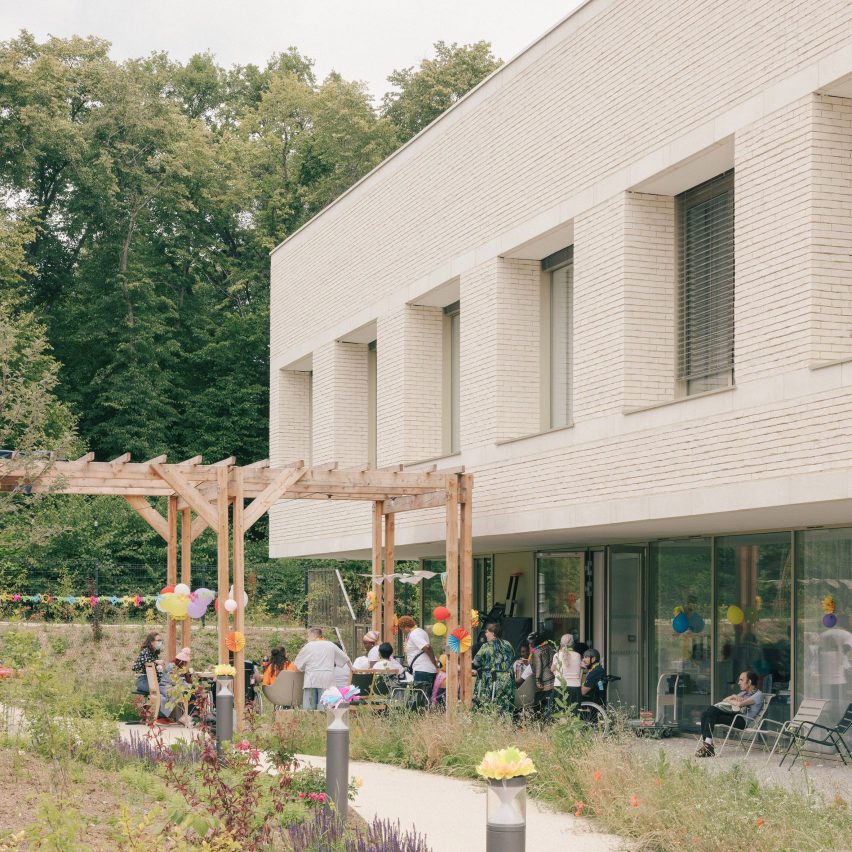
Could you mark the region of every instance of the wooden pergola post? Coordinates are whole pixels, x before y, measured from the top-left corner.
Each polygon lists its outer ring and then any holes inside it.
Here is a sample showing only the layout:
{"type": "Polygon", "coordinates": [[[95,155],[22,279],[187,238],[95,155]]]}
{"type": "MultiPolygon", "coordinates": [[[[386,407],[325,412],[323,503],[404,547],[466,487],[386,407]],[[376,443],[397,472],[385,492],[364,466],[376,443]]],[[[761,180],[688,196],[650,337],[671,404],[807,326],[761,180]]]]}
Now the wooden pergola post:
{"type": "MultiPolygon", "coordinates": [[[[458,477],[452,476],[447,485],[445,522],[446,528],[446,606],[450,613],[447,623],[448,634],[459,625],[459,609],[458,512],[458,477]]],[[[448,665],[446,685],[446,705],[448,716],[454,716],[458,705],[458,671],[455,654],[447,654],[448,665]]]]}
{"type": "MultiPolygon", "coordinates": [[[[192,588],[191,569],[191,544],[192,540],[191,519],[191,511],[188,507],[180,510],[181,518],[181,582],[192,588]]],[[[191,618],[185,618],[182,623],[182,647],[191,647],[191,618]]]]}
{"type": "Polygon", "coordinates": [[[395,514],[385,514],[384,518],[385,530],[385,579],[382,585],[383,590],[384,616],[383,641],[393,644],[393,629],[395,609],[395,594],[394,581],[390,576],[394,573],[395,565],[395,514]]]}
{"type": "MultiPolygon", "coordinates": [[[[167,548],[167,571],[166,586],[174,587],[177,582],[177,526],[178,512],[177,507],[178,497],[174,495],[168,498],[167,518],[168,531],[167,548]]],[[[167,619],[166,657],[169,662],[173,661],[177,653],[176,644],[176,622],[170,614],[167,619]]]]}
{"type": "Polygon", "coordinates": [[[225,607],[229,585],[229,534],[228,511],[229,506],[228,483],[228,471],[227,467],[216,468],[217,500],[216,506],[217,512],[217,569],[218,629],[218,664],[228,664],[228,653],[226,645],[226,637],[228,630],[228,613],[225,607]]]}
{"type": "Polygon", "coordinates": [[[383,503],[376,500],[373,504],[372,521],[372,569],[371,588],[375,595],[375,603],[372,614],[371,629],[379,633],[382,629],[382,606],[384,598],[383,582],[375,582],[382,579],[382,547],[383,503]]]}
{"type": "MultiPolygon", "coordinates": [[[[473,604],[472,581],[473,566],[472,547],[472,476],[463,474],[460,478],[460,592],[461,626],[472,635],[472,612],[473,604]]],[[[470,708],[472,701],[472,649],[461,655],[461,697],[463,705],[470,708]]]]}
{"type": "MultiPolygon", "coordinates": [[[[234,596],[237,606],[235,613],[235,630],[243,634],[245,630],[244,617],[245,612],[244,601],[244,537],[245,533],[244,514],[244,492],[243,471],[237,467],[234,471],[233,545],[233,576],[234,596]]],[[[245,649],[239,649],[234,654],[234,666],[236,670],[234,689],[234,705],[237,731],[242,730],[245,707],[245,649]]]]}

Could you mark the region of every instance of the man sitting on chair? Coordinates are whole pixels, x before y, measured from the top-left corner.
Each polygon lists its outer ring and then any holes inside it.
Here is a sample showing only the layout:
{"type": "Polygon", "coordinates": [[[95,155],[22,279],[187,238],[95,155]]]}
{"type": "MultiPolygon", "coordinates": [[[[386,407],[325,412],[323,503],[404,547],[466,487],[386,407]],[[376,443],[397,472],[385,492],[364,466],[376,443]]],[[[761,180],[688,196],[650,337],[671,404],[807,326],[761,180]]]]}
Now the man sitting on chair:
{"type": "Polygon", "coordinates": [[[701,715],[701,732],[703,740],[696,753],[696,757],[711,757],[715,755],[713,740],[713,727],[717,724],[727,724],[741,729],[752,722],[760,712],[764,702],[763,694],[757,688],[759,677],[754,671],[743,671],[740,675],[738,681],[741,691],[727,697],[717,704],[709,706],[701,715]]]}

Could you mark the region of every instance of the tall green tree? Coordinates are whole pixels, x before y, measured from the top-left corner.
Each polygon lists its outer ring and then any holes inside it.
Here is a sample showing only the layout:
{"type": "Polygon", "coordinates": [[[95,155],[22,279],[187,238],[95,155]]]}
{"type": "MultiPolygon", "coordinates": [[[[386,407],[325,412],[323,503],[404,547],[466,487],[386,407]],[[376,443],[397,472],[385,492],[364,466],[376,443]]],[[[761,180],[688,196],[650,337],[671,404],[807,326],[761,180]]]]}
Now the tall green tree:
{"type": "Polygon", "coordinates": [[[396,70],[386,79],[396,88],[383,97],[383,113],[396,128],[399,143],[403,143],[418,133],[453,105],[503,63],[492,54],[490,43],[483,41],[461,46],[440,41],[434,44],[435,57],[424,60],[418,68],[410,67],[396,70]]]}

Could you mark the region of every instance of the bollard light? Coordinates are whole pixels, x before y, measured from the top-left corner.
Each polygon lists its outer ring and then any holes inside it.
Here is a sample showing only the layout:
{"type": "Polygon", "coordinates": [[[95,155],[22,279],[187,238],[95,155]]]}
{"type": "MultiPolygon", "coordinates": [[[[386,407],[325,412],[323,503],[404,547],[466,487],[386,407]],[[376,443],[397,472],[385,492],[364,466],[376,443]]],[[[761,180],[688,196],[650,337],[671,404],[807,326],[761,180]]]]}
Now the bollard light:
{"type": "Polygon", "coordinates": [[[234,706],[234,678],[230,676],[216,676],[216,728],[217,750],[224,741],[231,741],[233,737],[234,720],[233,716],[234,706]]]}
{"type": "Polygon", "coordinates": [[[350,702],[357,700],[359,691],[357,687],[347,687],[342,690],[335,687],[325,690],[319,702],[328,709],[328,716],[326,754],[326,790],[330,804],[333,804],[336,816],[340,821],[345,822],[348,814],[349,763],[349,736],[348,713],[350,702]]]}
{"type": "Polygon", "coordinates": [[[526,754],[515,747],[487,753],[476,770],[487,781],[486,812],[486,852],[525,852],[526,823],[527,776],[536,771],[532,761],[526,754]]]}

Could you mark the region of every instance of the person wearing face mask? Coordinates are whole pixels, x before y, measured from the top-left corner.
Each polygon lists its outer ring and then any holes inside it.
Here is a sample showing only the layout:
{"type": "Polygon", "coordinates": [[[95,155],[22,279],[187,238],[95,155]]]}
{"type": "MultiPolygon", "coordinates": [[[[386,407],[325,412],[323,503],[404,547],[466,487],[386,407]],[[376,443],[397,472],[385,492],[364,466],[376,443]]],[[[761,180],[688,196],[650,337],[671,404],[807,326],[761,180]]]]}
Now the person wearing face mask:
{"type": "Polygon", "coordinates": [[[136,660],[132,667],[132,671],[137,675],[137,681],[136,692],[144,694],[149,694],[147,678],[144,667],[149,663],[155,663],[159,675],[161,668],[159,658],[163,643],[160,633],[155,631],[147,635],[136,660]]]}

